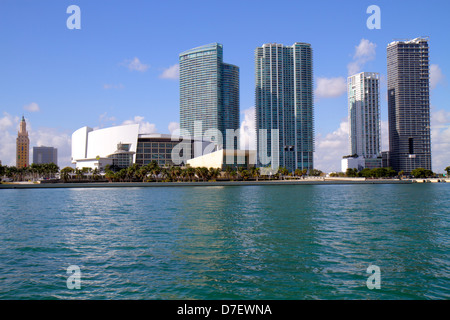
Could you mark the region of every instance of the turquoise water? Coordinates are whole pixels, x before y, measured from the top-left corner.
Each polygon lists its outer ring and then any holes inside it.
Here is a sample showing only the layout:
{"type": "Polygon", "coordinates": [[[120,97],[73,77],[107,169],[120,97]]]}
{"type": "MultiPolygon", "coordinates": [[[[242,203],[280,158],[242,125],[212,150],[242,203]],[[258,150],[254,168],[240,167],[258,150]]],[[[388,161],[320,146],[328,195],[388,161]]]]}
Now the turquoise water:
{"type": "Polygon", "coordinates": [[[0,299],[446,299],[450,298],[450,235],[450,184],[415,184],[411,185],[332,185],[132,188],[0,190],[0,299]],[[366,285],[368,265],[378,265],[381,271],[381,288],[369,290],[366,285]],[[67,269],[72,264],[81,268],[81,289],[67,289],[67,269]]]}

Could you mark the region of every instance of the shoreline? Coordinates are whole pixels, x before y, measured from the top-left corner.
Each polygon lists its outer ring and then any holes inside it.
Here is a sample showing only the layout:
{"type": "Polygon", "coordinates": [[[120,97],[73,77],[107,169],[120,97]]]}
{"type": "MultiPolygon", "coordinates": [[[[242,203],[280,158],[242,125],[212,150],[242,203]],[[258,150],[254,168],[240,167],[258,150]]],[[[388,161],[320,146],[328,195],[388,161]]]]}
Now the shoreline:
{"type": "Polygon", "coordinates": [[[22,189],[45,188],[100,188],[123,187],[177,187],[200,186],[247,186],[282,185],[337,185],[360,184],[412,184],[417,182],[413,180],[394,180],[386,179],[358,180],[354,179],[350,180],[340,179],[306,179],[304,180],[282,180],[260,181],[226,181],[204,182],[87,182],[65,183],[16,183],[0,184],[0,189],[22,189]]]}

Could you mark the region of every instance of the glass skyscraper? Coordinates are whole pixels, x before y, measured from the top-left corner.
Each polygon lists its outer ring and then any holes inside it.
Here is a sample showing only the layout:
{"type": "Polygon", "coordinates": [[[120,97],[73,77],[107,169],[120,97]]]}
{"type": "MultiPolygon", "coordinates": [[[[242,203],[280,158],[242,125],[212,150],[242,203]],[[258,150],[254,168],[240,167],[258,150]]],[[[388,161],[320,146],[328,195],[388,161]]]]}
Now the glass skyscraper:
{"type": "Polygon", "coordinates": [[[403,171],[408,174],[416,168],[423,168],[431,170],[430,106],[429,97],[429,54],[428,38],[417,38],[409,41],[394,41],[387,46],[388,101],[390,163],[394,170],[403,171]]]}
{"type": "MultiPolygon", "coordinates": [[[[213,43],[192,49],[184,52],[179,55],[180,72],[180,129],[188,130],[189,133],[196,138],[203,137],[206,130],[213,129],[219,129],[223,136],[223,146],[226,147],[226,129],[238,130],[240,125],[239,112],[239,68],[234,65],[223,63],[223,46],[217,43],[213,43]],[[195,126],[196,121],[201,121],[201,131],[199,126],[195,126]]],[[[235,149],[238,145],[239,136],[234,143],[235,149]]]]}
{"type": "Polygon", "coordinates": [[[313,62],[311,45],[306,43],[296,43],[291,46],[285,46],[281,44],[271,43],[255,49],[256,88],[255,93],[258,165],[266,166],[261,160],[261,152],[267,152],[267,156],[272,157],[272,168],[275,162],[278,166],[286,167],[291,172],[298,168],[310,171],[314,168],[313,159],[314,143],[313,82],[313,62]],[[260,132],[265,129],[267,133],[267,151],[262,151],[262,146],[265,142],[261,140],[260,132]],[[272,142],[272,129],[278,129],[278,151],[272,142]]]}

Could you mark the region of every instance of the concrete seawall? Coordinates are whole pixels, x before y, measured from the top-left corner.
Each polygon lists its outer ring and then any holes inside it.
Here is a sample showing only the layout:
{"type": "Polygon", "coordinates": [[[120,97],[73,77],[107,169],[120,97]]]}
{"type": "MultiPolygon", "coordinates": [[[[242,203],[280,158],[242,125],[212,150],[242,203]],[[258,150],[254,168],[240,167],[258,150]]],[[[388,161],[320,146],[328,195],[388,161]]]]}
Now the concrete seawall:
{"type": "Polygon", "coordinates": [[[415,182],[412,180],[392,180],[388,179],[372,180],[353,180],[335,179],[331,180],[313,179],[306,179],[304,180],[283,180],[261,181],[228,181],[206,182],[134,182],[94,183],[46,183],[40,184],[26,183],[16,184],[12,183],[6,184],[0,184],[0,189],[23,189],[46,188],[96,188],[125,187],[178,187],[201,186],[261,186],[268,185],[272,186],[277,185],[338,185],[361,184],[411,184],[415,182]]]}

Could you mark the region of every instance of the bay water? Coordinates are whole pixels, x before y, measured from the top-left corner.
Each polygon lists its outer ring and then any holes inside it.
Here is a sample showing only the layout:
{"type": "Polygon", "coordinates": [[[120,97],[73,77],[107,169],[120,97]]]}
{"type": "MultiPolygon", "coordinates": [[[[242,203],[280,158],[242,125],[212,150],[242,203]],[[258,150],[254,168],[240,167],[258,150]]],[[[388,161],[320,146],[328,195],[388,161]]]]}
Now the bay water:
{"type": "Polygon", "coordinates": [[[214,186],[133,188],[0,189],[0,299],[310,299],[450,299],[450,183],[428,184],[394,185],[214,186]],[[369,289],[367,267],[377,265],[380,271],[380,289],[369,289]],[[79,266],[81,289],[70,289],[67,281],[71,274],[66,272],[69,266],[79,266]]]}

